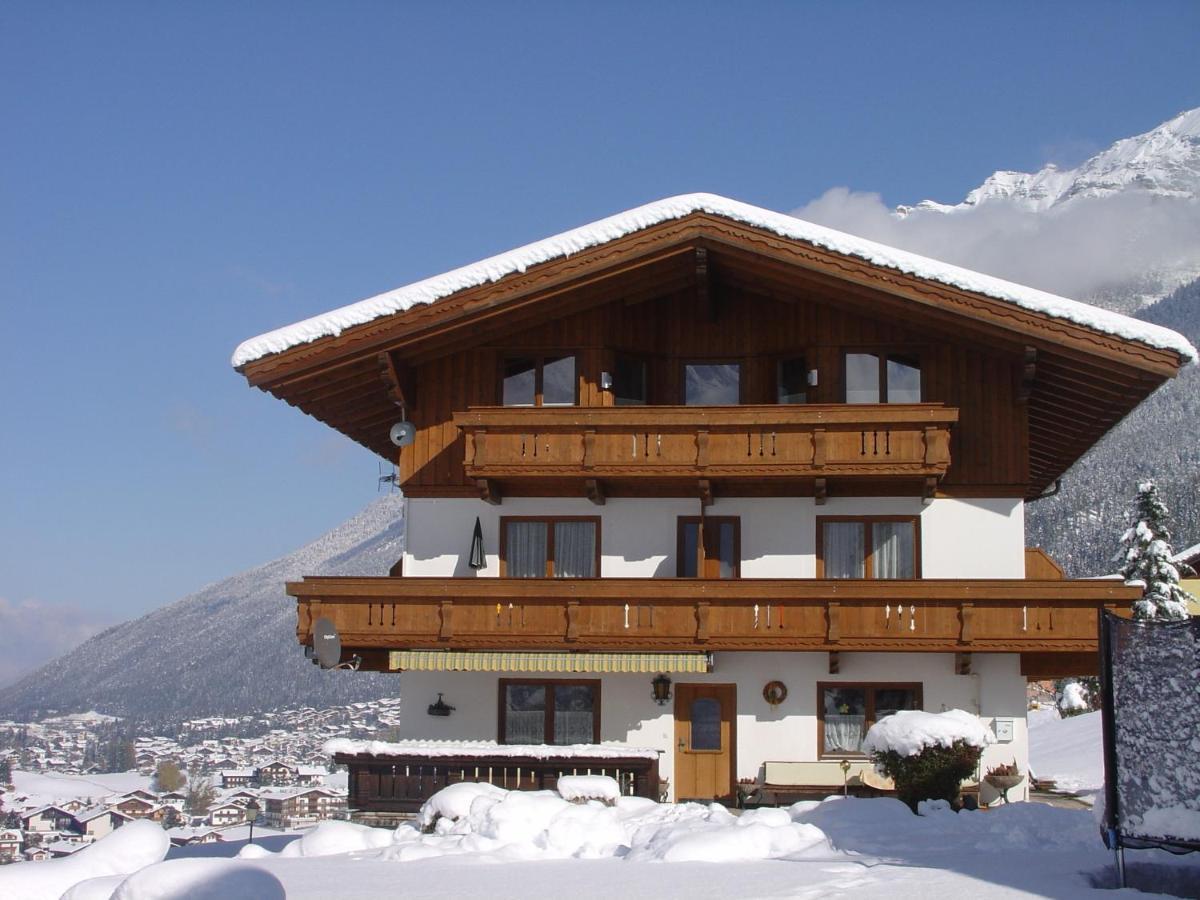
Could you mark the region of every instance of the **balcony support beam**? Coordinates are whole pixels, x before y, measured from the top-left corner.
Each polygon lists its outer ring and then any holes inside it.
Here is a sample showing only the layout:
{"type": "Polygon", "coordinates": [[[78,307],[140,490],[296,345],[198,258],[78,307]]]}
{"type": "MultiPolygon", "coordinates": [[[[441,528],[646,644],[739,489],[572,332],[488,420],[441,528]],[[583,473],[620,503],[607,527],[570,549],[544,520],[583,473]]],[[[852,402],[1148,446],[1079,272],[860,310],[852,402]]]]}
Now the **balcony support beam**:
{"type": "Polygon", "coordinates": [[[585,482],[585,491],[587,498],[594,504],[600,506],[605,505],[606,501],[606,496],[603,483],[598,479],[587,479],[585,482]]]}

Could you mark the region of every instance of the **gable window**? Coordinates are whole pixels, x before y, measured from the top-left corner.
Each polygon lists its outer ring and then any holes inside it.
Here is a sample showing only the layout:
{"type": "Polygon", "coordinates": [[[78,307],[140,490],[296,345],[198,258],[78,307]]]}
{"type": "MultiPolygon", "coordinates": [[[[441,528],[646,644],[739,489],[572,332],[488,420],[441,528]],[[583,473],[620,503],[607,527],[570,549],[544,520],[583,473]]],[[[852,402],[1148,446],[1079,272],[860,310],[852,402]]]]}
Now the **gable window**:
{"type": "Polygon", "coordinates": [[[599,570],[599,519],[594,517],[559,517],[549,518],[501,517],[501,576],[519,578],[586,578],[597,577],[599,570]]]}
{"type": "Polygon", "coordinates": [[[577,396],[576,363],[574,355],[559,354],[555,355],[517,355],[506,357],[503,363],[501,397],[503,406],[564,406],[575,405],[577,396]]]}
{"type": "Polygon", "coordinates": [[[564,745],[600,742],[600,682],[596,680],[561,681],[534,679],[500,679],[499,741],[505,744],[539,744],[564,745]]]}
{"type": "Polygon", "coordinates": [[[919,553],[917,521],[915,517],[817,517],[817,578],[844,579],[911,579],[919,577],[919,553]]]}
{"type": "Polygon", "coordinates": [[[615,405],[646,405],[648,401],[648,368],[646,359],[626,354],[617,354],[615,360],[613,383],[613,396],[615,405]]]}
{"type": "Polygon", "coordinates": [[[849,683],[818,683],[819,743],[821,756],[866,755],[861,747],[869,728],[877,722],[901,710],[916,710],[922,707],[922,686],[918,683],[881,683],[877,684],[849,683]]]}
{"type": "Polygon", "coordinates": [[[677,577],[730,578],[740,577],[740,519],[735,517],[680,517],[678,521],[677,548],[677,577]]]}
{"type": "Polygon", "coordinates": [[[779,360],[777,370],[777,404],[802,404],[808,402],[808,369],[805,359],[802,355],[779,360]]]}
{"type": "Polygon", "coordinates": [[[849,352],[844,355],[845,389],[845,402],[850,403],[921,403],[921,370],[919,357],[912,353],[881,353],[849,352]]]}
{"type": "Polygon", "coordinates": [[[684,401],[686,405],[717,406],[731,406],[740,404],[740,363],[695,363],[684,365],[684,401]]]}

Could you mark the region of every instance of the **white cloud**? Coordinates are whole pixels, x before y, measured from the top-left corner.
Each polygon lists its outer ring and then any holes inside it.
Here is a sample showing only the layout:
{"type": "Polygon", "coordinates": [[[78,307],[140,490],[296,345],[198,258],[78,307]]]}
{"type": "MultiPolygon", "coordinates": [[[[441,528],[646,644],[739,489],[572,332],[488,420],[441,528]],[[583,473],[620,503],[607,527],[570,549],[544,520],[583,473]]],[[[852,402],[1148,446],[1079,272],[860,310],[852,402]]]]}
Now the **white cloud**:
{"type": "Polygon", "coordinates": [[[73,648],[110,625],[111,621],[98,620],[94,614],[71,604],[54,604],[31,599],[15,602],[0,596],[0,685],[5,685],[73,648]]]}
{"type": "Polygon", "coordinates": [[[838,187],[792,213],[801,218],[894,246],[1070,297],[1085,300],[1114,287],[1147,281],[1147,273],[1200,269],[1200,202],[1128,192],[1103,198],[1075,198],[1047,212],[1033,213],[1006,201],[995,201],[947,214],[923,211],[898,219],[877,195],[838,187]]]}

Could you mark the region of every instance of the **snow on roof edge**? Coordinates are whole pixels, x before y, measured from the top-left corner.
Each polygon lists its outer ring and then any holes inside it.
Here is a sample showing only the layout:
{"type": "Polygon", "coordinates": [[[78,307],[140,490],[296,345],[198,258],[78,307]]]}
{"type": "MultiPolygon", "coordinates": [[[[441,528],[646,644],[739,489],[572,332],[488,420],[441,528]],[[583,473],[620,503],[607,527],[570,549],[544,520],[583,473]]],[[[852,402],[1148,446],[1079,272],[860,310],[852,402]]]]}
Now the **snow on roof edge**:
{"type": "Polygon", "coordinates": [[[653,226],[698,212],[720,216],[914,276],[980,294],[1128,340],[1179,353],[1188,362],[1197,362],[1200,354],[1188,340],[1175,331],[1100,308],[851,235],[790,216],[712,194],[692,193],[656,201],[485,259],[250,338],[236,347],[231,362],[235,368],[305,343],[340,334],[348,328],[421,305],[427,305],[467,289],[489,283],[547,261],[569,256],[653,226]]]}

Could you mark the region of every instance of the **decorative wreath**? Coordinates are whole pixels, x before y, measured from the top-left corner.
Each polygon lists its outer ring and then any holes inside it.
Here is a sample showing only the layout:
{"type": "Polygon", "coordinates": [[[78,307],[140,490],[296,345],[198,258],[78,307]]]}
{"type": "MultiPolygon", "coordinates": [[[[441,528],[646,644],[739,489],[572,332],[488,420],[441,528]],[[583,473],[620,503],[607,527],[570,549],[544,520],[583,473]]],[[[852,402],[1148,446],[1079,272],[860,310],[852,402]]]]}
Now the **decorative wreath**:
{"type": "Polygon", "coordinates": [[[785,701],[789,691],[783,682],[777,680],[769,682],[765,685],[762,692],[764,700],[773,707],[778,705],[785,701]]]}

